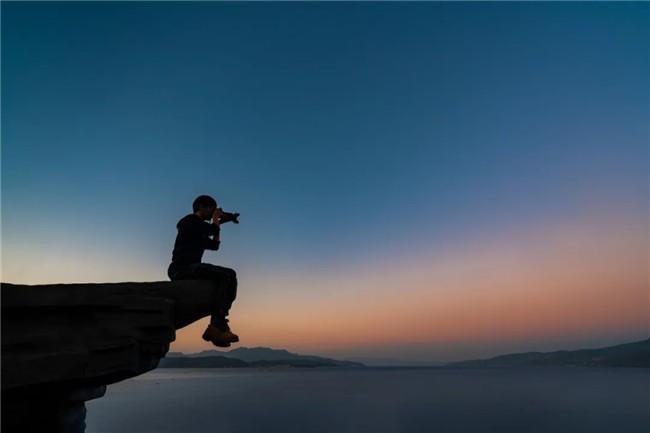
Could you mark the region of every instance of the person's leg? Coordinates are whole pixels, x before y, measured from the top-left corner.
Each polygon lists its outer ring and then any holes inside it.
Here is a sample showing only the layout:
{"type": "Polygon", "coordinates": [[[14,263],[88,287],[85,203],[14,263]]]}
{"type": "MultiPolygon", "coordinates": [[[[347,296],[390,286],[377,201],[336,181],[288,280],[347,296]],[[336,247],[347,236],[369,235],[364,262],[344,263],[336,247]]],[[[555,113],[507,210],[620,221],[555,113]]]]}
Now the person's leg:
{"type": "Polygon", "coordinates": [[[236,297],[237,291],[237,283],[236,272],[232,269],[206,263],[198,263],[185,266],[181,269],[175,269],[171,276],[173,280],[184,279],[205,279],[217,282],[217,289],[215,290],[213,314],[211,316],[211,324],[223,328],[227,328],[227,317],[230,309],[236,297]]]}
{"type": "Polygon", "coordinates": [[[204,264],[202,271],[213,281],[217,281],[219,288],[216,293],[215,306],[215,312],[211,317],[211,324],[228,329],[228,320],[225,318],[228,316],[233,303],[236,297],[237,289],[237,280],[235,270],[220,266],[208,264],[204,264]]]}
{"type": "Polygon", "coordinates": [[[222,289],[220,292],[219,304],[225,317],[228,315],[237,294],[237,283],[236,272],[232,269],[215,265],[211,265],[210,272],[215,275],[215,279],[220,280],[222,289]]]}

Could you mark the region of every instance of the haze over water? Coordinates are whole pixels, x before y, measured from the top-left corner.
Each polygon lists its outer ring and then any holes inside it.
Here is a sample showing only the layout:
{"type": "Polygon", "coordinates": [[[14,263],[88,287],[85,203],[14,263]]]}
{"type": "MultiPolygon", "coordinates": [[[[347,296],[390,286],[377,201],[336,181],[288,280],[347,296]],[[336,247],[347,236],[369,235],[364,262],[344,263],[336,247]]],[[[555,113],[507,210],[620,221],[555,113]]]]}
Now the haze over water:
{"type": "Polygon", "coordinates": [[[228,369],[159,369],[134,379],[110,386],[105,397],[88,402],[87,433],[208,433],[343,433],[347,432],[400,433],[523,433],[579,433],[583,432],[622,433],[646,432],[650,421],[647,403],[650,399],[650,373],[647,369],[603,368],[441,369],[292,369],[288,370],[228,369]]]}

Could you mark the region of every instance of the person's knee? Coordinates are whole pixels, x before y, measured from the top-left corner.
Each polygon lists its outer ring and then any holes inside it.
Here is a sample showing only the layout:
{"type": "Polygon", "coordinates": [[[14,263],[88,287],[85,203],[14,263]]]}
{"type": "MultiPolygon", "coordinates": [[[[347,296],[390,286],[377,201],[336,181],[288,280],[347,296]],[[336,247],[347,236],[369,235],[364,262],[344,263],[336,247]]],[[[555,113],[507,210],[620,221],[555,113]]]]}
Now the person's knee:
{"type": "Polygon", "coordinates": [[[234,269],[220,266],[217,266],[218,272],[228,277],[229,278],[236,278],[236,273],[234,269]]]}
{"type": "Polygon", "coordinates": [[[237,278],[236,271],[230,268],[221,267],[221,274],[227,278],[230,282],[236,284],[237,280],[237,278]]]}

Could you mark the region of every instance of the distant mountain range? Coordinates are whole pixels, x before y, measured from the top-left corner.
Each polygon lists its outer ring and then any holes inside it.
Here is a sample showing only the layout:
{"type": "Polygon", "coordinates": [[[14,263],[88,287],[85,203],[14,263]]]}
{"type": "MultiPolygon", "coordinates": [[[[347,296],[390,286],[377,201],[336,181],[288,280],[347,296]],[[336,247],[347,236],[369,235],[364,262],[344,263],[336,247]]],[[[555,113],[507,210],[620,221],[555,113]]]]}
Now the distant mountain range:
{"type": "MultiPolygon", "coordinates": [[[[642,341],[601,348],[548,352],[533,352],[509,354],[486,359],[469,360],[444,364],[443,367],[467,368],[489,368],[547,366],[632,367],[650,368],[650,338],[642,341]]],[[[301,355],[284,350],[261,347],[250,348],[242,347],[227,351],[209,350],[191,354],[185,354],[178,352],[170,352],[160,362],[159,367],[166,368],[274,367],[278,366],[301,367],[367,367],[363,362],[339,360],[310,355],[301,355]]],[[[441,365],[410,362],[407,366],[440,367],[441,365]]]]}
{"type": "Polygon", "coordinates": [[[210,356],[194,358],[193,357],[177,356],[173,356],[171,357],[166,357],[160,360],[159,365],[160,368],[217,368],[236,367],[240,368],[245,367],[250,367],[250,364],[237,359],[220,356],[210,356]]]}
{"type": "Polygon", "coordinates": [[[159,367],[168,368],[250,367],[268,367],[279,366],[302,367],[365,367],[365,365],[358,362],[338,360],[316,356],[292,353],[282,349],[274,349],[262,347],[249,348],[243,347],[226,351],[210,350],[192,354],[185,354],[177,352],[171,352],[160,361],[159,367]]]}
{"type": "Polygon", "coordinates": [[[346,357],[345,360],[350,361],[363,363],[367,366],[378,367],[417,367],[421,368],[432,367],[440,367],[446,365],[446,362],[415,360],[411,360],[402,358],[382,357],[369,357],[360,356],[356,357],[346,357]]]}
{"type": "Polygon", "coordinates": [[[637,367],[650,368],[650,338],[642,341],[594,349],[586,349],[569,351],[565,350],[545,353],[539,352],[532,352],[503,355],[487,359],[472,360],[450,363],[446,366],[461,367],[512,367],[535,366],[586,366],[595,367],[599,366],[616,367],[637,367]]]}

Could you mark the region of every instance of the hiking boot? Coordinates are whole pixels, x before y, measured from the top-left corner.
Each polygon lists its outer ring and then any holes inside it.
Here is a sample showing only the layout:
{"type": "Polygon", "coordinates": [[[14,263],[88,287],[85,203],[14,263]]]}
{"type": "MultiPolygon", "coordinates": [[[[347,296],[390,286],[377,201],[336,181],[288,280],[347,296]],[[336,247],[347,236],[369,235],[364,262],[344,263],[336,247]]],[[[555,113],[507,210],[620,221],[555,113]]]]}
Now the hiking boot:
{"type": "Polygon", "coordinates": [[[237,341],[238,343],[239,339],[238,335],[234,334],[231,330],[228,324],[228,319],[222,318],[224,319],[220,319],[219,323],[212,325],[219,329],[224,335],[227,340],[228,341],[232,343],[237,341]]]}
{"type": "Polygon", "coordinates": [[[234,334],[230,329],[228,329],[224,331],[223,330],[224,334],[228,337],[226,337],[231,343],[240,341],[238,335],[234,334]]]}
{"type": "Polygon", "coordinates": [[[203,340],[212,342],[215,346],[220,347],[229,347],[232,337],[228,333],[221,329],[211,324],[209,324],[202,336],[203,340]]]}

